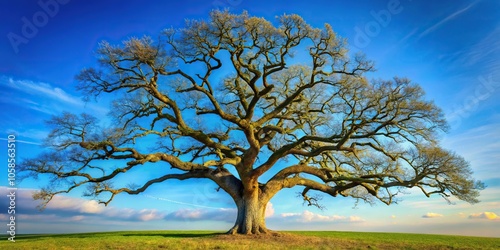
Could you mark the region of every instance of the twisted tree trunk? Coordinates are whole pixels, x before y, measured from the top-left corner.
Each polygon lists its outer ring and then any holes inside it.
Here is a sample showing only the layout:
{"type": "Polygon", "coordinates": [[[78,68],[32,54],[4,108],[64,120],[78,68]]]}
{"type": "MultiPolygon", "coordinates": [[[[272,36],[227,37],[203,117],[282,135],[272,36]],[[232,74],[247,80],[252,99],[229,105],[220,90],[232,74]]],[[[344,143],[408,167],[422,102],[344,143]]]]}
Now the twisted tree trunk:
{"type": "Polygon", "coordinates": [[[241,198],[235,200],[236,205],[238,210],[237,217],[235,224],[228,232],[228,234],[258,234],[267,233],[270,231],[266,228],[265,219],[265,213],[267,204],[269,199],[264,198],[261,191],[258,187],[258,183],[255,181],[254,185],[250,185],[249,184],[250,188],[244,188],[241,198]]]}

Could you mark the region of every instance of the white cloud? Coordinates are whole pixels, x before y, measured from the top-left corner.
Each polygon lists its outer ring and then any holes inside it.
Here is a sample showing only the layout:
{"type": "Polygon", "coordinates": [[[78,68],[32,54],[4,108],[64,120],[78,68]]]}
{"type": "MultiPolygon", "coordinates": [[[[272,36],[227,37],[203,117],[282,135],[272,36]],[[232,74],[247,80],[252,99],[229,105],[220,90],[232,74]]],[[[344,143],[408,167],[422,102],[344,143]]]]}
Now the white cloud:
{"type": "Polygon", "coordinates": [[[366,221],[362,218],[358,216],[349,216],[349,222],[363,222],[366,221]]]}
{"type": "Polygon", "coordinates": [[[88,217],[82,215],[70,216],[66,217],[56,214],[50,214],[44,213],[42,214],[21,214],[16,217],[20,219],[20,220],[34,222],[55,223],[80,222],[83,221],[88,217]]]}
{"type": "Polygon", "coordinates": [[[365,220],[358,216],[350,216],[348,217],[336,215],[327,216],[314,213],[307,210],[306,210],[301,213],[282,213],[280,217],[290,219],[300,222],[306,223],[313,222],[362,222],[365,220]]]}
{"type": "MultiPolygon", "coordinates": [[[[19,202],[19,209],[25,211],[23,218],[32,222],[48,222],[52,221],[59,222],[80,221],[86,218],[101,218],[108,223],[119,221],[138,221],[177,220],[199,221],[203,220],[207,221],[234,222],[236,218],[236,209],[228,208],[209,209],[205,208],[201,209],[182,209],[168,213],[154,209],[135,209],[109,206],[107,207],[94,200],[89,200],[59,195],[54,196],[43,212],[38,211],[34,208],[40,203],[32,199],[32,192],[37,190],[19,188],[16,192],[16,198],[19,202]]],[[[269,203],[267,215],[274,215],[274,208],[269,203]]],[[[0,187],[0,193],[7,193],[7,187],[0,187]]],[[[7,217],[3,216],[1,219],[7,217]]]]}
{"type": "Polygon", "coordinates": [[[282,213],[280,216],[284,218],[291,217],[295,217],[300,216],[300,213],[282,213]]]}
{"type": "Polygon", "coordinates": [[[275,212],[273,205],[270,201],[267,205],[265,213],[265,217],[267,217],[265,218],[273,216],[275,212]]]}
{"type": "MultiPolygon", "coordinates": [[[[18,200],[19,208],[20,210],[27,211],[20,218],[32,221],[48,221],[48,220],[61,222],[72,221],[80,221],[89,216],[99,216],[108,220],[116,220],[145,221],[165,219],[166,213],[160,212],[155,209],[147,209],[137,210],[129,208],[122,208],[110,206],[106,207],[94,200],[87,200],[83,199],[58,195],[54,196],[43,212],[39,212],[35,208],[39,203],[39,201],[32,200],[31,193],[36,190],[18,188],[16,192],[16,200],[18,200]]],[[[0,193],[7,193],[7,187],[0,187],[0,193]]]]}
{"type": "Polygon", "coordinates": [[[144,209],[140,211],[139,212],[139,217],[138,215],[139,220],[144,221],[159,220],[164,218],[165,216],[165,214],[157,211],[158,210],[152,209],[144,209]]]}
{"type": "Polygon", "coordinates": [[[111,206],[105,208],[105,212],[104,210],[103,213],[106,217],[111,218],[127,219],[132,218],[136,215],[137,211],[133,209],[129,208],[123,208],[115,209],[115,208],[111,206]]]}
{"type": "Polygon", "coordinates": [[[421,217],[423,218],[436,218],[443,217],[443,215],[441,214],[429,212],[429,213],[426,214],[421,217]]]}
{"type": "Polygon", "coordinates": [[[69,197],[63,196],[55,196],[47,206],[47,209],[70,210],[90,214],[100,214],[105,210],[105,206],[101,204],[94,200],[86,200],[69,197]]]}
{"type": "Polygon", "coordinates": [[[493,220],[500,221],[500,216],[499,216],[493,212],[483,212],[481,213],[477,213],[469,215],[469,219],[482,219],[493,220]]]}
{"type": "Polygon", "coordinates": [[[175,218],[182,219],[198,219],[202,218],[202,210],[198,209],[194,210],[190,209],[182,209],[173,213],[173,215],[175,218]]]}
{"type": "Polygon", "coordinates": [[[93,214],[102,213],[103,210],[104,212],[104,206],[96,201],[94,200],[84,202],[81,206],[80,211],[84,213],[89,213],[93,214]]]}

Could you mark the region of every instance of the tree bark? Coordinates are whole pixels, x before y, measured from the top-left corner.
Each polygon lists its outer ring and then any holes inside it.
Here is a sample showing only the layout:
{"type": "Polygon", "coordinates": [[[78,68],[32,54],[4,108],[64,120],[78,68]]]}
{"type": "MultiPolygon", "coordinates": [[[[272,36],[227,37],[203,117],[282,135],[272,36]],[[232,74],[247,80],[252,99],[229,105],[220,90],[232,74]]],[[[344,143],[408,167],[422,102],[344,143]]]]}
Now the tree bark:
{"type": "Polygon", "coordinates": [[[241,198],[235,200],[236,205],[238,210],[237,217],[235,224],[227,233],[230,234],[261,234],[270,232],[266,227],[265,220],[265,212],[268,200],[263,198],[257,184],[252,189],[244,191],[241,198]]]}

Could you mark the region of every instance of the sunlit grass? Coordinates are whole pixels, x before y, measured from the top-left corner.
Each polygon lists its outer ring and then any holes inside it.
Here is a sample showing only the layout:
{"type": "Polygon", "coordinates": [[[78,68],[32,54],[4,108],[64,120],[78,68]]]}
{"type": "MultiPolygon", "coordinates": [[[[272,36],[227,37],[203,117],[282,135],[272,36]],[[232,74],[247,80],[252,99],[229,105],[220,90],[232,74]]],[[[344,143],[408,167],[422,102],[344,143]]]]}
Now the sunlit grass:
{"type": "Polygon", "coordinates": [[[281,232],[277,234],[256,236],[226,235],[221,232],[209,231],[131,231],[127,232],[117,232],[66,234],[36,235],[25,235],[17,236],[15,244],[6,240],[0,242],[0,249],[180,249],[184,250],[189,249],[301,249],[500,249],[500,238],[490,238],[415,234],[340,232],[317,232],[313,231],[291,232],[281,232]]]}

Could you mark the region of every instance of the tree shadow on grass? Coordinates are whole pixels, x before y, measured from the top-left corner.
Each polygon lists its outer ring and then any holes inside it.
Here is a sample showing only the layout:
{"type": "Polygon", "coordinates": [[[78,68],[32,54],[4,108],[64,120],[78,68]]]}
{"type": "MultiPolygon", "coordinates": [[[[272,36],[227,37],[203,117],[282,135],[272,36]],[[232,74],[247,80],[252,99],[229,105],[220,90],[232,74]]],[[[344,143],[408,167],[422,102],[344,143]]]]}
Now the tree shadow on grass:
{"type": "Polygon", "coordinates": [[[121,236],[132,236],[134,237],[138,236],[142,237],[143,236],[158,236],[172,238],[195,238],[210,237],[219,235],[223,235],[226,233],[219,233],[221,232],[215,233],[170,233],[165,233],[145,234],[137,233],[121,234],[121,236]]]}
{"type": "Polygon", "coordinates": [[[16,239],[23,240],[33,240],[47,238],[100,238],[112,236],[113,237],[121,236],[130,237],[157,237],[157,236],[169,238],[196,238],[209,237],[226,234],[222,232],[171,232],[165,231],[167,232],[110,232],[88,233],[62,234],[34,234],[16,235],[16,239]]]}
{"type": "Polygon", "coordinates": [[[53,238],[86,238],[99,237],[95,234],[35,234],[33,235],[16,235],[16,240],[27,240],[34,239],[53,238]]]}

